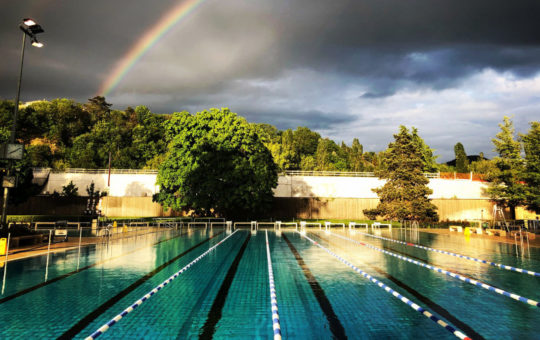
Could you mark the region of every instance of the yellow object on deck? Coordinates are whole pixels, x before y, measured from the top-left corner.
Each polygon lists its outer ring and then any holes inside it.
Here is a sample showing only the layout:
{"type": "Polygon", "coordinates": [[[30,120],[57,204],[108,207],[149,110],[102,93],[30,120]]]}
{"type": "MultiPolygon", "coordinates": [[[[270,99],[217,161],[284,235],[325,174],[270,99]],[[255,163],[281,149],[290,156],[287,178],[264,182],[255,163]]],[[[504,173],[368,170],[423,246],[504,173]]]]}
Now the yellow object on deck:
{"type": "Polygon", "coordinates": [[[114,221],[113,224],[113,228],[117,228],[117,221],[114,221]]]}
{"type": "Polygon", "coordinates": [[[0,238],[0,255],[4,255],[6,254],[7,244],[7,239],[5,238],[0,238]]]}
{"type": "Polygon", "coordinates": [[[465,236],[469,236],[471,235],[471,231],[469,227],[466,227],[464,230],[464,234],[465,236]]]}
{"type": "Polygon", "coordinates": [[[123,231],[125,234],[128,230],[128,228],[124,223],[123,227],[123,231]]]}

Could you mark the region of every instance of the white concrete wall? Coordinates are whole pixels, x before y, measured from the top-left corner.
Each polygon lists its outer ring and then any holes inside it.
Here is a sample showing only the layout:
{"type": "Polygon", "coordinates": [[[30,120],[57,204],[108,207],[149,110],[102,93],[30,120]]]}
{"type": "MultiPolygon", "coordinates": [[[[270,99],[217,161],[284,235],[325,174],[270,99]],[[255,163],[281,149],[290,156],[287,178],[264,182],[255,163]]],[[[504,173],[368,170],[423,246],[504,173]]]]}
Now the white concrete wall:
{"type": "Polygon", "coordinates": [[[158,186],[155,185],[156,178],[156,174],[111,174],[110,183],[110,187],[108,187],[108,174],[59,173],[50,173],[48,182],[43,192],[53,193],[54,191],[61,192],[63,187],[71,181],[77,186],[79,195],[86,196],[86,189],[93,181],[95,186],[95,190],[107,191],[109,196],[135,196],[139,197],[150,196],[158,191],[158,186]]]}
{"type": "MultiPolygon", "coordinates": [[[[321,197],[344,198],[378,198],[377,194],[371,189],[383,186],[385,181],[370,177],[339,177],[305,176],[279,176],[278,186],[275,190],[276,197],[321,197]]],[[[463,180],[431,179],[429,185],[433,192],[430,198],[450,198],[473,199],[484,199],[488,197],[483,193],[487,185],[482,182],[463,180]]]]}
{"type": "MultiPolygon", "coordinates": [[[[274,191],[276,197],[317,197],[340,198],[377,198],[377,195],[370,189],[382,186],[385,182],[373,177],[339,177],[305,176],[279,176],[278,186],[274,191]]],[[[61,192],[63,187],[71,181],[78,187],[80,195],[86,195],[86,189],[93,180],[96,190],[108,191],[109,195],[118,197],[129,196],[134,197],[151,196],[159,190],[155,183],[157,174],[111,174],[110,187],[107,186],[108,174],[60,173],[51,173],[44,191],[50,193],[54,191],[61,192]]],[[[484,199],[488,197],[482,192],[486,187],[485,183],[475,181],[465,180],[431,179],[429,185],[434,193],[429,197],[434,199],[443,198],[484,199]]]]}

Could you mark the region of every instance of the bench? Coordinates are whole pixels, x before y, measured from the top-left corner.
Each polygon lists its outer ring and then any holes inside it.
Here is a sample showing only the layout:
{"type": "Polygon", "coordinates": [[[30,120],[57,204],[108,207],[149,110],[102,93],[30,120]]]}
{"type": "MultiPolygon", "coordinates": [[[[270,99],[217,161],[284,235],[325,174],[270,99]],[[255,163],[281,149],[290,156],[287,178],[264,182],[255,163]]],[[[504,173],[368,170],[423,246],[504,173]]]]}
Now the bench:
{"type": "Polygon", "coordinates": [[[486,229],[486,234],[488,235],[492,235],[505,237],[507,236],[507,232],[505,230],[497,229],[486,229]]]}
{"type": "Polygon", "coordinates": [[[449,231],[463,232],[463,227],[461,226],[449,226],[449,231]]]}

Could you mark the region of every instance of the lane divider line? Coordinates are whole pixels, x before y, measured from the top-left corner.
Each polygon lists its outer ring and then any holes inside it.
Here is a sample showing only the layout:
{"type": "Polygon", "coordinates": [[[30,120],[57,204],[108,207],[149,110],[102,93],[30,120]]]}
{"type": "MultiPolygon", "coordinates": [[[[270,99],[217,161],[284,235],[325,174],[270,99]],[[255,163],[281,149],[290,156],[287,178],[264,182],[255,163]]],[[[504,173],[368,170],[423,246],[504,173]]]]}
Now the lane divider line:
{"type": "Polygon", "coordinates": [[[325,251],[349,267],[362,276],[366,278],[385,290],[387,292],[412,308],[416,311],[438,324],[440,326],[444,328],[458,338],[465,340],[470,340],[472,339],[459,330],[453,327],[427,310],[415,303],[383,283],[357,267],[350,262],[323,246],[306,235],[296,231],[298,233],[303,237],[310,241],[312,244],[317,246],[325,251]]]}
{"type": "Polygon", "coordinates": [[[520,273],[527,274],[537,277],[540,277],[540,273],[524,269],[489,261],[468,256],[451,252],[428,247],[417,244],[384,237],[356,231],[356,233],[370,237],[410,246],[430,251],[436,252],[461,258],[481,263],[490,265],[495,267],[512,271],[520,273]]]}
{"type": "Polygon", "coordinates": [[[451,277],[493,292],[536,307],[540,307],[540,303],[536,301],[489,285],[483,282],[469,278],[459,274],[434,266],[414,260],[410,258],[387,251],[363,242],[357,241],[334,233],[328,232],[331,235],[369,248],[389,255],[425,268],[447,275],[451,277]]]}
{"type": "Polygon", "coordinates": [[[237,230],[232,233],[210,248],[170,277],[127,308],[122,312],[103,325],[99,328],[93,333],[89,336],[84,339],[86,340],[93,340],[95,339],[104,333],[111,327],[136,308],[146,301],[164,287],[192,266],[235,234],[237,230]]]}
{"type": "Polygon", "coordinates": [[[282,340],[281,332],[279,315],[278,310],[277,297],[274,280],[271,257],[270,253],[268,237],[268,232],[266,229],[266,245],[268,268],[269,277],[270,293],[271,302],[272,318],[274,340],[282,340]]]}

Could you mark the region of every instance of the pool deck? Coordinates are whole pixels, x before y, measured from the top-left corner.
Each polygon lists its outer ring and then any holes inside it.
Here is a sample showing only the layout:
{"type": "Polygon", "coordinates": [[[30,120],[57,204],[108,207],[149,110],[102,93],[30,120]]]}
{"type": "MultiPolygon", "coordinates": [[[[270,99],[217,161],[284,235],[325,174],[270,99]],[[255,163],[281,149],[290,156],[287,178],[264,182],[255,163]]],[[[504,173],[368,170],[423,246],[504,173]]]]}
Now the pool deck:
{"type": "MultiPolygon", "coordinates": [[[[8,258],[8,262],[25,258],[44,255],[48,253],[48,244],[40,244],[34,245],[20,247],[9,250],[8,258]]],[[[60,252],[78,248],[79,244],[78,240],[76,241],[70,241],[66,242],[52,243],[50,249],[50,253],[60,252]]],[[[96,237],[92,237],[88,238],[81,238],[81,247],[91,245],[99,243],[96,237]]],[[[0,261],[1,262],[5,261],[5,256],[1,256],[0,261]]]]}
{"type": "MultiPolygon", "coordinates": [[[[470,236],[471,239],[485,239],[490,240],[496,242],[511,244],[515,243],[514,237],[508,237],[489,235],[483,234],[479,235],[479,234],[472,233],[470,236]]],[[[465,234],[454,231],[450,231],[449,229],[420,229],[421,232],[425,232],[443,235],[450,235],[457,236],[461,235],[465,238],[465,234]]],[[[531,247],[540,247],[540,235],[534,239],[529,239],[529,243],[531,247]]]]}
{"type": "MultiPolygon", "coordinates": [[[[48,251],[48,243],[40,243],[42,244],[37,244],[13,248],[9,250],[8,258],[8,262],[36,256],[46,255],[48,251]]],[[[53,253],[67,251],[73,249],[77,249],[79,246],[79,237],[70,237],[71,241],[51,243],[50,253],[53,253]]],[[[99,244],[104,242],[103,237],[81,237],[81,247],[99,244]]],[[[117,240],[146,235],[147,233],[138,234],[132,232],[122,237],[118,237],[118,234],[112,236],[111,240],[117,240]]],[[[0,255],[0,263],[5,262],[5,255],[0,255]]],[[[156,232],[153,231],[149,233],[156,232]]]]}

